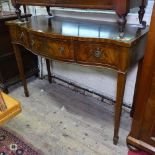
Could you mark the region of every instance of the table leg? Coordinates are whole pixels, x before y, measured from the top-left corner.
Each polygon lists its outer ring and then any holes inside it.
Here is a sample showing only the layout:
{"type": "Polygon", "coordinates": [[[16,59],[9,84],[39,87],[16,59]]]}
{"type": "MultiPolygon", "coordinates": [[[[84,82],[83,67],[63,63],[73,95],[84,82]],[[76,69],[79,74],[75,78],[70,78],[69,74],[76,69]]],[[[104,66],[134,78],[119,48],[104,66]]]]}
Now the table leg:
{"type": "Polygon", "coordinates": [[[29,97],[29,92],[27,86],[26,75],[25,77],[23,62],[21,54],[21,52],[18,45],[13,44],[13,47],[16,59],[19,71],[21,80],[24,87],[24,92],[26,97],[29,97]]]}
{"type": "Polygon", "coordinates": [[[115,111],[114,126],[114,133],[113,142],[116,146],[117,145],[119,137],[118,135],[119,131],[121,116],[122,108],[124,93],[126,81],[126,78],[127,74],[124,74],[119,72],[118,74],[117,83],[117,91],[116,98],[115,111]]]}
{"type": "Polygon", "coordinates": [[[134,113],[136,100],[137,94],[139,92],[137,92],[139,85],[139,80],[141,72],[142,67],[143,59],[141,59],[138,64],[138,68],[136,80],[135,88],[133,100],[132,108],[130,112],[130,116],[133,117],[134,113]]]}
{"type": "Polygon", "coordinates": [[[23,9],[25,14],[27,13],[26,5],[23,5],[23,9]]]}
{"type": "Polygon", "coordinates": [[[23,21],[21,17],[21,13],[20,6],[19,4],[15,4],[14,8],[15,6],[15,13],[16,13],[19,20],[22,21],[23,21]]]}
{"type": "Polygon", "coordinates": [[[146,27],[146,23],[147,22],[143,21],[143,19],[145,12],[145,8],[147,4],[147,1],[146,0],[142,0],[142,3],[140,7],[139,6],[140,10],[138,11],[139,17],[139,19],[140,25],[141,23],[144,28],[146,27]]]}
{"type": "Polygon", "coordinates": [[[50,68],[50,60],[48,59],[46,59],[46,63],[48,75],[48,79],[49,83],[52,83],[52,76],[50,68]]]}
{"type": "Polygon", "coordinates": [[[53,15],[50,9],[50,6],[46,6],[46,9],[49,16],[53,16],[53,15]]]}
{"type": "Polygon", "coordinates": [[[119,35],[122,39],[124,36],[125,31],[124,33],[125,30],[125,27],[127,22],[127,18],[126,18],[129,12],[129,6],[127,5],[129,5],[127,1],[129,0],[115,0],[116,2],[116,9],[115,7],[116,11],[116,12],[118,16],[119,17],[117,21],[119,26],[119,32],[120,34],[119,35]]]}
{"type": "Polygon", "coordinates": [[[119,27],[120,37],[123,37],[124,35],[125,26],[127,22],[126,16],[128,15],[126,14],[121,14],[123,15],[119,15],[118,23],[119,27]]]}

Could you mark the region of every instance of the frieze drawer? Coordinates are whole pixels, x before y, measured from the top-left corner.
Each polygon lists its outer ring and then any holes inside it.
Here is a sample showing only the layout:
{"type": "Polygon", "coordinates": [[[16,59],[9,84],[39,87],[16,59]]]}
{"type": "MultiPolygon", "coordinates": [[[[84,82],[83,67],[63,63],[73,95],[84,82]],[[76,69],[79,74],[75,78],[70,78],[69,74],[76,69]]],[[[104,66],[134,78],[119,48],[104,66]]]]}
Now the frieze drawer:
{"type": "Polygon", "coordinates": [[[92,44],[91,42],[86,42],[88,43],[81,43],[79,44],[79,48],[77,52],[77,61],[81,63],[86,63],[92,65],[110,66],[113,66],[113,68],[117,68],[119,60],[119,47],[117,46],[112,45],[103,43],[99,44],[101,43],[92,44]]]}
{"type": "Polygon", "coordinates": [[[71,41],[55,39],[50,39],[38,36],[32,35],[31,36],[31,46],[32,52],[37,53],[43,56],[48,57],[52,59],[68,61],[74,61],[74,50],[73,43],[71,41]]]}

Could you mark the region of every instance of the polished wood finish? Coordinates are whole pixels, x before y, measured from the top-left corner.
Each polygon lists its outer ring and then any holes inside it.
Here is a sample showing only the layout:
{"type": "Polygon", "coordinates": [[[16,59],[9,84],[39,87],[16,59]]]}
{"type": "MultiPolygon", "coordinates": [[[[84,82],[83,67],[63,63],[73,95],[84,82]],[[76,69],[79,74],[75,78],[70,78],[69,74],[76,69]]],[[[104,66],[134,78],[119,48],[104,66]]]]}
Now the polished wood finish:
{"type": "Polygon", "coordinates": [[[131,8],[138,7],[140,7],[139,14],[139,18],[140,24],[142,24],[144,28],[146,26],[146,22],[143,21],[143,19],[145,12],[145,8],[147,4],[147,0],[107,0],[75,0],[35,0],[12,0],[12,3],[16,9],[16,12],[20,20],[21,9],[20,11],[20,5],[33,5],[42,6],[46,6],[48,14],[51,15],[52,15],[50,12],[50,7],[63,7],[72,8],[91,9],[104,9],[115,10],[117,14],[119,17],[118,22],[119,26],[119,30],[120,32],[124,32],[125,26],[127,21],[126,17],[129,12],[131,8]]]}
{"type": "MultiPolygon", "coordinates": [[[[73,45],[71,45],[70,41],[58,39],[49,39],[43,38],[40,36],[36,35],[32,33],[33,34],[29,36],[32,41],[31,46],[33,51],[39,54],[41,53],[39,52],[42,51],[41,54],[45,56],[46,57],[53,57],[51,58],[61,60],[63,61],[67,60],[72,61],[74,61],[74,58],[73,45]],[[43,41],[47,42],[45,43],[47,44],[43,44],[43,41]],[[51,49],[51,51],[48,50],[51,49]]],[[[24,46],[29,47],[30,44],[26,41],[28,41],[28,35],[22,31],[25,37],[25,41],[20,40],[20,43],[26,45],[24,46]]],[[[17,39],[18,41],[18,38],[17,39]]]]}
{"type": "MultiPolygon", "coordinates": [[[[15,13],[7,12],[2,12],[4,13],[0,14],[0,88],[7,93],[8,91],[8,87],[13,84],[20,81],[19,77],[19,73],[15,57],[12,46],[8,28],[5,24],[6,21],[14,20],[18,18],[17,17],[15,13]]],[[[38,73],[39,69],[38,68],[38,61],[36,56],[31,53],[26,51],[23,47],[20,47],[20,50],[22,50],[22,55],[24,63],[24,69],[27,77],[31,76],[37,73],[38,73]],[[26,62],[29,61],[29,63],[26,62]]],[[[29,17],[32,15],[30,14],[26,14],[21,16],[23,18],[29,17]]]]}
{"type": "MultiPolygon", "coordinates": [[[[117,144],[118,140],[118,136],[120,121],[123,99],[126,80],[127,73],[130,68],[143,58],[145,45],[145,41],[147,37],[148,27],[145,29],[141,29],[137,27],[130,25],[126,25],[126,33],[123,39],[120,38],[117,29],[117,23],[113,23],[97,21],[86,20],[82,20],[71,18],[50,17],[44,16],[31,17],[28,22],[23,23],[23,22],[16,21],[6,22],[9,27],[13,45],[16,53],[17,61],[23,82],[26,97],[28,93],[26,81],[22,67],[22,63],[20,53],[18,46],[22,45],[29,50],[38,55],[45,57],[46,59],[50,59],[81,64],[97,66],[105,67],[117,71],[118,73],[117,92],[115,110],[114,144],[117,144]]],[[[51,74],[49,66],[49,61],[46,61],[49,75],[49,82],[51,74]]]]}
{"type": "Polygon", "coordinates": [[[13,48],[15,53],[16,59],[18,63],[17,64],[19,69],[20,75],[20,79],[21,77],[23,85],[24,89],[25,95],[27,98],[29,95],[28,88],[27,87],[25,75],[24,70],[22,57],[18,46],[13,45],[13,48]]]}
{"type": "Polygon", "coordinates": [[[144,57],[144,59],[140,73],[137,83],[138,86],[136,90],[134,104],[135,104],[134,109],[133,115],[133,119],[131,131],[128,137],[127,138],[127,142],[128,146],[133,148],[134,147],[141,149],[142,149],[148,152],[152,155],[155,155],[155,60],[154,62],[155,54],[155,46],[154,42],[155,38],[155,28],[154,30],[155,24],[155,4],[154,7],[151,21],[150,30],[148,36],[147,45],[144,57]]]}
{"type": "MultiPolygon", "coordinates": [[[[17,19],[17,15],[13,12],[3,11],[4,12],[0,12],[0,22],[2,22],[3,20],[3,22],[12,20],[16,20],[17,19]]],[[[24,18],[29,17],[32,15],[30,14],[22,14],[21,17],[24,18]]]]}
{"type": "Polygon", "coordinates": [[[125,87],[126,81],[126,76],[128,75],[120,72],[118,73],[117,84],[117,90],[116,99],[115,114],[116,115],[114,119],[115,119],[114,122],[114,139],[113,137],[114,144],[117,144],[119,137],[118,135],[119,131],[120,123],[122,108],[123,99],[125,87]]]}
{"type": "Polygon", "coordinates": [[[114,45],[112,47],[111,44],[103,43],[91,43],[90,45],[90,42],[79,42],[79,51],[77,53],[77,62],[82,63],[88,63],[94,65],[108,65],[113,66],[113,68],[117,67],[118,65],[119,53],[115,51],[119,51],[119,47],[114,45]]]}

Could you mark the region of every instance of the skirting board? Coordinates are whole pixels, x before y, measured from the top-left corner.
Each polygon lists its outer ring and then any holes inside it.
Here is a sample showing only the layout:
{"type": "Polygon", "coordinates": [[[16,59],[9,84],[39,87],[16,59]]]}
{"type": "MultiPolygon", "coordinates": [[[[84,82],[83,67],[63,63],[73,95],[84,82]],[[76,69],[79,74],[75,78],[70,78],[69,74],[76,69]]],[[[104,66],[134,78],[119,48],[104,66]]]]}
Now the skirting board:
{"type": "MultiPolygon", "coordinates": [[[[115,104],[115,100],[113,99],[103,95],[95,92],[91,90],[84,88],[78,85],[73,82],[68,81],[63,79],[62,78],[57,76],[58,75],[52,75],[52,82],[56,83],[63,86],[67,87],[72,90],[87,96],[91,96],[96,98],[101,101],[107,104],[115,105],[113,104],[115,104]]],[[[128,112],[130,112],[131,108],[131,106],[129,106],[125,103],[123,103],[123,109],[127,111],[128,112]]],[[[47,76],[44,77],[47,78],[47,76]]]]}

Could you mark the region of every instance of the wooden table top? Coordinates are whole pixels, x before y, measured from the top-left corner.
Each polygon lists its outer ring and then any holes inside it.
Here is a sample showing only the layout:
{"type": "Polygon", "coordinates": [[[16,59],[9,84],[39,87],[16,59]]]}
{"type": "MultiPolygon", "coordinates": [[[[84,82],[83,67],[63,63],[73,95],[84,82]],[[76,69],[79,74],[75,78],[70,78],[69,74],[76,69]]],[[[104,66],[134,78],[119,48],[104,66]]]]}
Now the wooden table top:
{"type": "MultiPolygon", "coordinates": [[[[4,12],[0,12],[0,21],[4,21],[13,20],[17,19],[17,15],[13,12],[3,11],[4,12]]],[[[32,15],[30,14],[22,14],[21,18],[22,16],[22,18],[29,17],[32,15]]]]}
{"type": "Polygon", "coordinates": [[[119,33],[118,29],[117,24],[116,22],[94,21],[90,20],[80,19],[61,17],[51,17],[44,15],[40,15],[42,16],[34,16],[30,18],[28,22],[20,22],[19,20],[11,21],[7,22],[7,25],[16,24],[17,24],[31,31],[33,31],[37,33],[41,33],[41,35],[54,37],[59,36],[60,38],[60,35],[66,39],[78,40],[82,40],[86,38],[90,40],[94,41],[94,39],[105,42],[117,44],[129,47],[137,40],[141,38],[142,36],[148,32],[149,28],[148,26],[144,29],[139,28],[138,25],[128,24],[126,26],[125,35],[122,39],[119,37],[119,33]]]}

